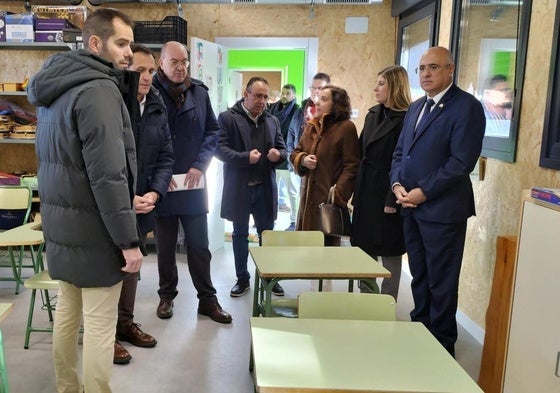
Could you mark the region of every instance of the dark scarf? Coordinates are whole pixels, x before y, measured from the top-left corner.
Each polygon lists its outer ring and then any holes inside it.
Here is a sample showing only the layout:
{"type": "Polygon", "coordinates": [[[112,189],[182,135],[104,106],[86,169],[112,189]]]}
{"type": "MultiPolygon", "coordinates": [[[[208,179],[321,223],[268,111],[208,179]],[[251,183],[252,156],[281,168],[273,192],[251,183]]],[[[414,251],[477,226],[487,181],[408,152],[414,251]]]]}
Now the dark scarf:
{"type": "Polygon", "coordinates": [[[160,67],[158,67],[156,76],[160,84],[165,90],[179,109],[185,102],[186,91],[191,85],[191,80],[188,74],[185,79],[182,83],[177,84],[168,79],[168,78],[160,67]]]}
{"type": "Polygon", "coordinates": [[[272,114],[279,119],[280,123],[284,123],[287,118],[292,111],[293,108],[296,102],[295,98],[293,100],[289,102],[286,104],[282,104],[281,101],[274,105],[272,109],[272,114]]]}

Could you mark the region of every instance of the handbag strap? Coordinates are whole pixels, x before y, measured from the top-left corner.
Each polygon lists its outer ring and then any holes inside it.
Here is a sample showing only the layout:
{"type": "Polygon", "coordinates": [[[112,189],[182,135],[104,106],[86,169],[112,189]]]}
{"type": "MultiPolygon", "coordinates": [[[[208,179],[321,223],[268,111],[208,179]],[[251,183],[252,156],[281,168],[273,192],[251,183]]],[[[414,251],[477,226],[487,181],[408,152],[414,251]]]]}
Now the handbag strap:
{"type": "Polygon", "coordinates": [[[334,204],[334,196],[336,185],[336,184],[330,187],[327,199],[327,204],[334,204]]]}

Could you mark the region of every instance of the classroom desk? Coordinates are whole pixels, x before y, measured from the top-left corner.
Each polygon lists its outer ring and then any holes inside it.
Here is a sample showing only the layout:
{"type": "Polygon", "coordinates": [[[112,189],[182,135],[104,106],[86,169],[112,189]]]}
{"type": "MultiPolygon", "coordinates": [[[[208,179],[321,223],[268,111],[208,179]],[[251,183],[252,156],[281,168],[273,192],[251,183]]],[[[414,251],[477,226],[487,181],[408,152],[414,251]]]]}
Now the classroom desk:
{"type": "Polygon", "coordinates": [[[8,313],[12,311],[13,307],[13,304],[11,303],[0,303],[0,321],[1,321],[6,317],[8,313]]]}
{"type": "Polygon", "coordinates": [[[379,392],[484,393],[474,381],[437,341],[420,322],[403,322],[306,319],[290,318],[253,318],[251,320],[252,345],[254,358],[254,373],[255,385],[259,393],[319,392],[324,393],[344,392],[363,393],[379,392]]]}
{"type": "Polygon", "coordinates": [[[41,226],[41,222],[32,222],[0,233],[0,247],[7,247],[10,258],[13,275],[13,280],[16,281],[16,295],[19,291],[19,285],[23,284],[21,272],[23,261],[23,253],[20,252],[17,262],[14,256],[13,247],[29,246],[31,250],[32,261],[35,272],[42,269],[42,262],[41,255],[44,244],[43,232],[40,230],[41,226]],[[38,246],[37,251],[33,246],[38,246]]]}
{"type": "Polygon", "coordinates": [[[253,311],[253,316],[265,315],[272,316],[272,287],[281,280],[300,279],[371,279],[379,277],[390,277],[390,272],[358,247],[350,247],[269,246],[265,247],[249,247],[250,254],[256,266],[253,311]]]}

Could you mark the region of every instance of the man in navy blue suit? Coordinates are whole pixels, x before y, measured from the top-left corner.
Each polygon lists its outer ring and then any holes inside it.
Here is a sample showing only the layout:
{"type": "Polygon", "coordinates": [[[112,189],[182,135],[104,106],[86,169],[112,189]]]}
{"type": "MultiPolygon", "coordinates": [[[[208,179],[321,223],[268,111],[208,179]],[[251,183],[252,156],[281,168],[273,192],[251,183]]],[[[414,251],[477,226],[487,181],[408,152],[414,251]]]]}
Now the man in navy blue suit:
{"type": "Polygon", "coordinates": [[[428,95],[412,103],[405,117],[402,131],[394,153],[391,171],[391,185],[398,202],[403,208],[405,240],[412,280],[411,284],[415,307],[410,313],[412,321],[422,322],[448,351],[454,356],[454,345],[457,339],[457,326],[456,317],[459,279],[468,217],[475,215],[474,196],[469,175],[476,163],[480,153],[485,129],[485,115],[481,104],[476,98],[460,89],[453,83],[454,65],[451,53],[444,47],[433,47],[424,52],[417,70],[421,86],[428,95]]]}

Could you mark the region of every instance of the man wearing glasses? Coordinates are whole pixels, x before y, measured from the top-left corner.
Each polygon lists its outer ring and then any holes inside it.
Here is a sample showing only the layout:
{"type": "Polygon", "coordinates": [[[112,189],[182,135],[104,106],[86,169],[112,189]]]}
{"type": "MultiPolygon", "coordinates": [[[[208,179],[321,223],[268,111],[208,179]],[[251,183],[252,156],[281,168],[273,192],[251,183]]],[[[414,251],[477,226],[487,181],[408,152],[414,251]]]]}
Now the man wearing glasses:
{"type": "MultiPolygon", "coordinates": [[[[253,216],[259,238],[263,230],[272,230],[277,216],[278,199],[277,195],[276,168],[288,158],[278,119],[265,110],[269,96],[269,84],[264,78],[254,77],[249,80],[242,98],[230,109],[221,113],[218,118],[221,131],[216,156],[224,162],[224,183],[221,210],[221,217],[233,222],[232,240],[237,281],[229,293],[233,297],[240,297],[250,290],[250,275],[247,269],[249,218],[253,216]]],[[[271,292],[279,297],[284,295],[284,289],[276,282],[271,292]]]]}
{"type": "Polygon", "coordinates": [[[198,313],[207,316],[218,323],[231,323],[232,319],[231,315],[222,309],[217,300],[216,291],[212,283],[210,273],[211,253],[209,249],[207,217],[208,209],[208,199],[204,175],[214,154],[217,144],[219,127],[211,105],[206,86],[200,81],[190,78],[188,71],[189,59],[186,47],[179,42],[171,41],[162,46],[159,64],[153,84],[160,92],[168,112],[168,123],[172,138],[174,154],[173,176],[166,195],[156,206],[156,222],[155,231],[158,261],[160,302],[157,309],[157,316],[162,319],[172,318],[173,312],[173,300],[177,294],[178,274],[175,256],[179,221],[184,231],[188,265],[193,283],[198,293],[198,313]]]}
{"type": "Polygon", "coordinates": [[[474,195],[469,175],[473,169],[480,154],[485,128],[485,116],[481,103],[473,96],[460,89],[453,83],[454,65],[451,53],[444,47],[433,47],[424,52],[417,70],[421,87],[428,95],[412,103],[404,119],[403,128],[394,152],[391,173],[392,189],[402,209],[406,249],[412,278],[412,289],[414,308],[410,313],[412,321],[422,322],[448,351],[451,355],[455,355],[454,345],[457,339],[457,325],[456,318],[459,278],[466,235],[467,219],[475,213],[474,195]]]}

